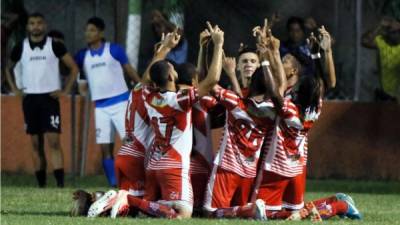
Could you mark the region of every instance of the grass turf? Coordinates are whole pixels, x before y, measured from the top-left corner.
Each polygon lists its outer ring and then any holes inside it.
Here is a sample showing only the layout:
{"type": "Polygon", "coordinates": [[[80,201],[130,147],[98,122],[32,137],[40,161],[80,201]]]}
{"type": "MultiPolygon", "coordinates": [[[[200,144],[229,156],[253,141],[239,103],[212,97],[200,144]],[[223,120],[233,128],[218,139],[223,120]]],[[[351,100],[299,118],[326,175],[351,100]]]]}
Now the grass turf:
{"type": "MultiPolygon", "coordinates": [[[[72,201],[72,193],[75,189],[79,188],[91,191],[109,189],[106,184],[105,179],[101,176],[94,176],[82,178],[68,179],[66,188],[60,189],[51,184],[54,180],[50,177],[48,183],[50,183],[47,188],[43,189],[36,188],[34,176],[2,174],[1,181],[1,219],[0,224],[16,224],[20,225],[41,224],[65,224],[78,225],[95,224],[97,225],[106,224],[189,224],[194,225],[217,224],[237,225],[242,224],[258,224],[262,223],[281,224],[307,224],[311,222],[303,221],[298,222],[274,221],[261,222],[255,221],[234,219],[228,220],[190,219],[181,221],[161,219],[147,219],[120,218],[113,220],[106,218],[86,219],[88,218],[71,218],[68,214],[72,201]]],[[[308,180],[306,199],[310,200],[331,195],[336,192],[344,192],[350,194],[356,202],[357,206],[364,216],[364,220],[360,221],[354,221],[347,219],[334,218],[323,223],[348,224],[400,224],[400,182],[380,182],[358,181],[320,180],[308,180]]]]}

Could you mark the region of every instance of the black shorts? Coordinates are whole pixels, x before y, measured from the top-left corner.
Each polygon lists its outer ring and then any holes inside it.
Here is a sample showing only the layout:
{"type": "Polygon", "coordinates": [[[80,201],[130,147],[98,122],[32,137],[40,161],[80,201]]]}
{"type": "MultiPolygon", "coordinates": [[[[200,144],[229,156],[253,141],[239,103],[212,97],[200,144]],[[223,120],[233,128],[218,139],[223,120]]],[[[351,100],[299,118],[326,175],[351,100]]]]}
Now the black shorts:
{"type": "Polygon", "coordinates": [[[23,100],[23,111],[24,115],[26,132],[29,134],[39,134],[47,132],[61,133],[61,128],[60,105],[58,99],[53,98],[48,94],[27,94],[23,100]]]}

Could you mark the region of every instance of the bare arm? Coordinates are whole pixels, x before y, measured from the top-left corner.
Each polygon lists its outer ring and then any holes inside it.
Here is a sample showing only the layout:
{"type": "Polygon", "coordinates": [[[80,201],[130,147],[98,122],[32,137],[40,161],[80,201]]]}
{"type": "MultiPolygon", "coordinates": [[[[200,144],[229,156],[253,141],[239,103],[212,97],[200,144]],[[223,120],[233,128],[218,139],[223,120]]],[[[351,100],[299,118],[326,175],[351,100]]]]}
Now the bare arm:
{"type": "Polygon", "coordinates": [[[324,52],[325,58],[325,64],[327,68],[328,72],[328,87],[331,88],[335,88],[336,86],[336,75],[334,63],[333,57],[332,50],[328,51],[326,51],[324,52]]]}
{"type": "Polygon", "coordinates": [[[136,70],[128,63],[123,65],[123,69],[124,71],[134,83],[138,83],[140,80],[140,78],[136,70]]]}
{"type": "Polygon", "coordinates": [[[219,81],[222,69],[222,56],[223,52],[224,32],[220,30],[218,26],[215,26],[213,29],[209,23],[207,23],[207,24],[209,28],[212,40],[213,40],[214,46],[212,61],[211,65],[206,78],[199,84],[199,91],[198,89],[199,96],[203,96],[208,94],[208,93],[218,82],[219,81]]]}
{"type": "Polygon", "coordinates": [[[9,85],[13,93],[18,96],[22,96],[23,93],[22,92],[20,89],[18,89],[12,75],[13,73],[12,71],[16,64],[16,63],[10,60],[8,60],[5,71],[6,78],[7,82],[9,85]]]}
{"type": "MultiPolygon", "coordinates": [[[[273,76],[277,82],[277,87],[278,93],[282,96],[284,96],[284,93],[287,87],[287,81],[280,55],[279,49],[280,45],[279,39],[275,38],[272,34],[271,30],[269,29],[265,31],[265,29],[260,31],[255,28],[255,33],[264,33],[260,35],[259,41],[257,44],[258,50],[260,54],[260,59],[269,61],[271,68],[273,76]]],[[[264,27],[268,27],[265,23],[264,27]]]]}
{"type": "Polygon", "coordinates": [[[273,51],[271,57],[271,62],[270,62],[273,69],[275,75],[274,76],[278,83],[278,88],[277,86],[278,91],[281,96],[284,96],[284,93],[287,88],[287,81],[286,76],[281,59],[280,55],[279,50],[277,51],[273,51]]]}
{"type": "Polygon", "coordinates": [[[283,106],[284,101],[283,99],[283,95],[279,93],[279,90],[277,84],[276,86],[276,81],[273,76],[269,67],[264,61],[261,66],[263,71],[264,79],[264,84],[269,93],[266,93],[266,97],[268,97],[271,99],[274,104],[274,105],[278,112],[280,112],[283,106]]]}
{"type": "Polygon", "coordinates": [[[74,60],[70,54],[68,53],[66,53],[61,59],[61,60],[69,70],[70,71],[67,82],[63,91],[64,94],[66,94],[70,93],[74,83],[76,79],[79,72],[78,66],[76,64],[74,60]]]}
{"type": "Polygon", "coordinates": [[[324,73],[323,66],[323,62],[322,62],[320,53],[321,47],[323,48],[324,44],[317,39],[312,32],[310,36],[307,40],[308,43],[310,47],[312,61],[315,67],[315,69],[312,75],[315,79],[321,83],[323,88],[321,91],[319,98],[322,98],[330,83],[324,73]]]}
{"type": "Polygon", "coordinates": [[[204,46],[206,45],[210,38],[210,33],[206,30],[205,30],[201,32],[199,36],[199,50],[197,62],[197,69],[200,75],[204,73],[203,68],[204,62],[203,58],[204,50],[204,46]]]}
{"type": "Polygon", "coordinates": [[[333,57],[332,50],[332,42],[330,34],[326,31],[326,30],[323,25],[322,27],[318,29],[322,37],[320,44],[321,48],[324,50],[325,65],[327,69],[328,77],[326,81],[327,81],[327,88],[334,88],[336,85],[336,75],[333,57]]]}
{"type": "Polygon", "coordinates": [[[168,33],[165,38],[161,41],[161,45],[157,48],[152,60],[146,69],[144,73],[142,78],[141,83],[146,84],[150,84],[151,82],[149,71],[152,65],[156,62],[165,59],[168,53],[179,43],[180,37],[176,32],[171,32],[173,33],[168,33]]]}
{"type": "Polygon", "coordinates": [[[232,90],[236,93],[241,97],[243,97],[239,83],[237,79],[236,72],[235,73],[236,67],[236,61],[234,57],[227,57],[223,56],[223,68],[226,73],[228,76],[232,84],[232,90]]]}
{"type": "Polygon", "coordinates": [[[88,88],[88,85],[86,80],[82,80],[78,79],[78,90],[80,94],[80,95],[85,96],[86,96],[88,88]]]}

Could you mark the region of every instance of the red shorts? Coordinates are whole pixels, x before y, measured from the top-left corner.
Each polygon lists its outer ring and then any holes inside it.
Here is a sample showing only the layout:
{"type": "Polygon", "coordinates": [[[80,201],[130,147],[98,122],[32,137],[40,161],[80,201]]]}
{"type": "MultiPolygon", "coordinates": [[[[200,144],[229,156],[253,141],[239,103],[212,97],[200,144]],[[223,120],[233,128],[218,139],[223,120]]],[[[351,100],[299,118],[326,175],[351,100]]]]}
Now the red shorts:
{"type": "Polygon", "coordinates": [[[267,210],[281,210],[283,206],[283,208],[291,210],[298,210],[304,207],[304,198],[306,178],[306,173],[305,171],[301,174],[294,177],[285,177],[269,171],[263,171],[263,180],[260,186],[258,196],[257,198],[264,200],[267,210]]]}
{"type": "Polygon", "coordinates": [[[144,196],[144,183],[145,178],[144,165],[144,157],[136,157],[129,155],[117,155],[115,162],[115,172],[118,184],[118,188],[120,189],[129,191],[133,196],[144,196]]]}
{"type": "Polygon", "coordinates": [[[214,211],[218,208],[226,208],[234,206],[242,206],[248,203],[252,190],[252,185],[255,178],[248,178],[242,177],[236,173],[225,170],[221,168],[216,165],[215,164],[207,186],[206,196],[205,198],[204,209],[208,211],[214,211]]]}
{"type": "Polygon", "coordinates": [[[156,201],[160,200],[169,201],[184,201],[190,203],[191,206],[193,202],[193,193],[189,175],[189,169],[172,168],[174,169],[150,170],[146,170],[146,174],[145,193],[144,199],[151,201],[156,201]]]}

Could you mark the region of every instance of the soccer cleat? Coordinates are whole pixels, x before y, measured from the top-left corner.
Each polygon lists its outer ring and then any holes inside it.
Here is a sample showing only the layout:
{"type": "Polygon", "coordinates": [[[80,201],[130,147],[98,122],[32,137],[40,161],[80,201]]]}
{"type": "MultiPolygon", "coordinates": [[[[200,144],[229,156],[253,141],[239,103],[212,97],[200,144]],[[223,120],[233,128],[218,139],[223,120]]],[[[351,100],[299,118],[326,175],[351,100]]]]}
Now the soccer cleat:
{"type": "Polygon", "coordinates": [[[353,205],[355,205],[355,203],[353,199],[348,195],[344,193],[336,193],[335,195],[338,200],[340,200],[344,201],[349,202],[353,205]]]}
{"type": "Polygon", "coordinates": [[[263,200],[261,199],[257,199],[255,202],[255,206],[256,210],[255,219],[258,220],[267,220],[265,204],[263,200]]]}
{"type": "Polygon", "coordinates": [[[348,207],[348,209],[345,215],[343,215],[351,219],[362,219],[362,215],[361,214],[356,207],[355,204],[354,200],[349,195],[342,193],[337,193],[336,196],[337,199],[343,201],[347,203],[348,207]]]}
{"type": "Polygon", "coordinates": [[[120,190],[117,195],[115,203],[112,208],[111,211],[111,218],[115,218],[118,216],[124,216],[128,215],[129,211],[129,207],[127,195],[128,197],[129,193],[129,192],[125,190],[120,190]]]}
{"type": "Polygon", "coordinates": [[[93,203],[90,207],[88,213],[88,217],[96,217],[108,210],[112,207],[116,199],[117,195],[116,191],[112,190],[106,192],[101,198],[93,203]]]}

